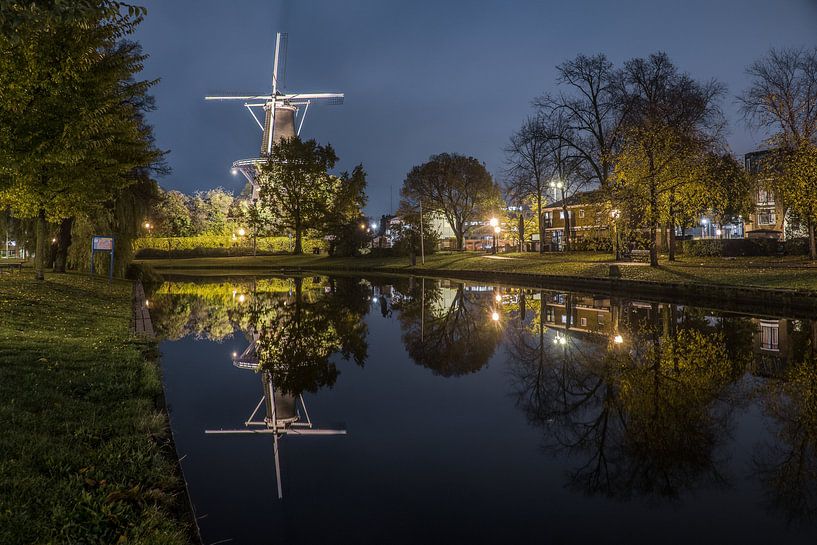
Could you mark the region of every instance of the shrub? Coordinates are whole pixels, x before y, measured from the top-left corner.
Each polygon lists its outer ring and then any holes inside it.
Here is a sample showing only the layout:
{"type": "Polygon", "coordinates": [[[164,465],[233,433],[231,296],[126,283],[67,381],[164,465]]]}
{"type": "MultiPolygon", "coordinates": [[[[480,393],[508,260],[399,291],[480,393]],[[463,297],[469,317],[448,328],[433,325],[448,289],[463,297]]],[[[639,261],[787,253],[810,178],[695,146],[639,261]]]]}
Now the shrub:
{"type": "MultiPolygon", "coordinates": [[[[145,237],[134,240],[133,247],[137,258],[188,257],[215,257],[245,255],[253,255],[252,237],[244,237],[234,241],[230,235],[202,235],[186,237],[145,237]]],[[[256,242],[256,252],[260,255],[267,255],[285,253],[289,253],[292,242],[289,237],[257,237],[256,242]]],[[[305,238],[302,242],[304,253],[312,253],[315,247],[325,252],[327,246],[324,240],[305,238]]]]}
{"type": "Polygon", "coordinates": [[[587,251],[608,252],[612,252],[612,240],[608,237],[587,237],[571,241],[571,250],[580,251],[587,251]]]}
{"type": "Polygon", "coordinates": [[[754,239],[745,238],[743,239],[699,239],[683,241],[679,246],[685,255],[700,257],[729,257],[752,256],[771,256],[783,254],[786,250],[784,243],[775,239],[758,238],[754,239]]]}

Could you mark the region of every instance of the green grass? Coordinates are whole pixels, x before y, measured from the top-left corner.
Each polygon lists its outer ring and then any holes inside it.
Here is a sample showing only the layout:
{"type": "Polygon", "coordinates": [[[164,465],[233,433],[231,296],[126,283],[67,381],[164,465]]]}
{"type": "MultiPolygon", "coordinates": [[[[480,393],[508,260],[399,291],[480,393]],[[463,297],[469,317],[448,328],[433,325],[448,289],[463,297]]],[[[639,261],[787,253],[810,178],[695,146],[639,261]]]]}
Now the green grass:
{"type": "Polygon", "coordinates": [[[105,543],[176,544],[190,541],[183,487],[169,442],[168,417],[156,407],[162,391],[155,346],[130,335],[131,283],[122,281],[112,283],[77,275],[47,275],[47,282],[36,282],[30,269],[20,274],[0,276],[0,462],[0,544],[56,543],[105,543]]]}
{"type": "MultiPolygon", "coordinates": [[[[421,269],[458,271],[511,272],[547,275],[594,277],[608,277],[610,258],[609,254],[593,253],[553,253],[544,255],[511,253],[492,256],[474,252],[442,253],[427,257],[425,265],[410,266],[408,258],[331,258],[317,255],[173,259],[144,260],[144,262],[164,273],[197,271],[212,274],[245,273],[249,270],[273,271],[280,268],[299,268],[362,270],[383,269],[398,272],[410,272],[421,269]]],[[[624,279],[668,283],[714,284],[748,287],[793,289],[817,291],[817,267],[804,258],[794,257],[776,258],[766,257],[744,258],[702,258],[683,257],[673,263],[663,260],[657,269],[638,263],[620,265],[624,279]]]]}

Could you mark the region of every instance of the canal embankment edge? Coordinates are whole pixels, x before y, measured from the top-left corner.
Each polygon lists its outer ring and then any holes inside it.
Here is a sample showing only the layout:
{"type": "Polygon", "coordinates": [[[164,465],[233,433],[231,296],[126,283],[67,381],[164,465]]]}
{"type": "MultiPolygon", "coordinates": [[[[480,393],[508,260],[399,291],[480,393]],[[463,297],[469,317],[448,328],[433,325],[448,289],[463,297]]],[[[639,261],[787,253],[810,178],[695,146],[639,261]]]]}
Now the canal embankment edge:
{"type": "Polygon", "coordinates": [[[189,490],[188,482],[185,476],[172,428],[166,396],[163,376],[160,361],[161,356],[150,316],[149,305],[143,285],[140,281],[135,281],[133,285],[132,308],[133,317],[131,326],[133,334],[139,336],[152,345],[154,355],[152,364],[156,367],[162,382],[161,392],[155,401],[156,407],[162,414],[165,419],[169,431],[167,444],[165,445],[166,453],[175,460],[176,471],[183,483],[182,500],[186,507],[186,511],[183,515],[183,519],[191,529],[191,542],[195,545],[202,545],[203,543],[194,505],[189,490]]]}
{"type": "Polygon", "coordinates": [[[167,276],[180,275],[195,276],[196,271],[208,272],[223,271],[225,276],[245,274],[267,274],[322,273],[388,276],[421,276],[472,281],[501,283],[522,287],[600,292],[614,296],[637,298],[647,298],[662,301],[709,306],[726,310],[798,317],[805,317],[817,314],[817,290],[787,289],[728,285],[722,284],[681,282],[675,283],[638,280],[610,277],[590,277],[502,271],[428,268],[420,267],[405,268],[364,266],[360,267],[340,266],[274,266],[245,264],[227,267],[206,265],[186,266],[179,262],[169,267],[156,267],[157,271],[167,276]]]}

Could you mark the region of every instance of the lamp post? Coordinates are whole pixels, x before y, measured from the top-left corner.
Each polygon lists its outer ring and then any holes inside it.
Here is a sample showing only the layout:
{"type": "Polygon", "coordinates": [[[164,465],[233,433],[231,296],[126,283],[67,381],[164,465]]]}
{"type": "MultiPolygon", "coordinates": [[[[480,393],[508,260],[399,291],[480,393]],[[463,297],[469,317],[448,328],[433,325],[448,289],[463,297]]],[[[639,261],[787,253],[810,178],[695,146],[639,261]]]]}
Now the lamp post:
{"type": "Polygon", "coordinates": [[[497,253],[496,249],[497,243],[497,235],[499,232],[499,222],[497,218],[494,217],[490,219],[489,223],[493,230],[493,234],[492,255],[497,253]]]}
{"type": "Polygon", "coordinates": [[[565,184],[560,180],[551,180],[549,183],[549,187],[554,189],[554,198],[557,198],[556,192],[557,188],[560,192],[562,207],[562,213],[564,217],[564,244],[566,250],[567,246],[569,234],[569,212],[568,212],[565,200],[565,184]]]}
{"type": "Polygon", "coordinates": [[[708,222],[707,218],[703,218],[701,219],[702,231],[702,238],[707,238],[708,236],[708,222]]]}
{"type": "Polygon", "coordinates": [[[613,221],[613,239],[615,258],[616,261],[620,261],[621,257],[618,230],[617,223],[620,216],[620,211],[617,209],[612,209],[611,212],[611,217],[613,221]]]}
{"type": "Polygon", "coordinates": [[[144,224],[144,226],[147,231],[149,236],[150,236],[152,232],[153,226],[151,223],[146,221],[144,224]]]}

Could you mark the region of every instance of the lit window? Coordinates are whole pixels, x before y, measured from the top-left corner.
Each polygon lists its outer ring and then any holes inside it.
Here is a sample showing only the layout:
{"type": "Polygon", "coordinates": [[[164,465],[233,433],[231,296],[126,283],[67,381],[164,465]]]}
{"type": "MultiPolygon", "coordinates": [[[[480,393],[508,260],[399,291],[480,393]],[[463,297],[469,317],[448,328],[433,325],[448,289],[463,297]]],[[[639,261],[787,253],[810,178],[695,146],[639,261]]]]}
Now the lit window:
{"type": "Polygon", "coordinates": [[[580,320],[580,324],[582,327],[586,327],[587,325],[587,318],[585,317],[581,317],[580,320]]]}
{"type": "Polygon", "coordinates": [[[757,225],[776,225],[776,213],[774,209],[758,209],[757,214],[757,225]]]}
{"type": "Polygon", "coordinates": [[[768,322],[760,321],[761,345],[761,349],[769,351],[779,351],[779,322],[768,322]]]}
{"type": "Polygon", "coordinates": [[[578,217],[580,218],[584,218],[585,216],[585,210],[583,209],[579,209],[578,212],[578,217]]]}
{"type": "Polygon", "coordinates": [[[567,322],[567,316],[568,315],[565,314],[561,315],[561,322],[564,324],[568,323],[567,322]]]}

